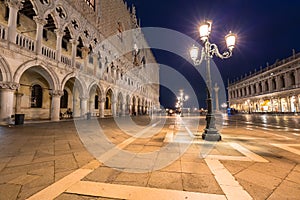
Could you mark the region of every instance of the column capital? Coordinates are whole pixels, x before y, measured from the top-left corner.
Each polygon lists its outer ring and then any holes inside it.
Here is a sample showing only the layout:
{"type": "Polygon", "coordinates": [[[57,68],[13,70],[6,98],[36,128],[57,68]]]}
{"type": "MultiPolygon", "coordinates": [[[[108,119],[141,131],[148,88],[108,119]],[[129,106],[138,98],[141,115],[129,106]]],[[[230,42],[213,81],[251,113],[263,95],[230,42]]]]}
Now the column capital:
{"type": "Polygon", "coordinates": [[[0,81],[0,89],[8,89],[15,90],[19,88],[20,86],[20,84],[19,83],[11,82],[4,82],[0,81]]]}
{"type": "Polygon", "coordinates": [[[103,103],[105,103],[106,99],[107,98],[100,98],[99,97],[98,102],[103,103]]]}
{"type": "Polygon", "coordinates": [[[82,96],[78,98],[82,101],[87,101],[89,98],[86,96],[82,96]]]}
{"type": "Polygon", "coordinates": [[[82,54],[83,58],[86,58],[87,57],[89,52],[89,48],[85,46],[81,48],[82,50],[82,54]]]}
{"type": "Polygon", "coordinates": [[[55,29],[54,32],[55,32],[57,36],[64,36],[65,33],[64,30],[60,29],[55,29]]]}
{"type": "Polygon", "coordinates": [[[22,9],[23,8],[23,4],[21,0],[6,0],[6,4],[10,7],[12,7],[18,10],[22,9]]]}
{"type": "Polygon", "coordinates": [[[59,97],[63,96],[64,92],[61,90],[53,90],[49,91],[49,94],[53,97],[59,97]]]}
{"type": "Polygon", "coordinates": [[[47,21],[43,18],[39,16],[34,16],[33,18],[36,23],[42,25],[43,27],[46,23],[47,25],[47,21]]]}
{"type": "Polygon", "coordinates": [[[69,40],[72,45],[78,45],[80,43],[75,39],[73,38],[69,40]]]}

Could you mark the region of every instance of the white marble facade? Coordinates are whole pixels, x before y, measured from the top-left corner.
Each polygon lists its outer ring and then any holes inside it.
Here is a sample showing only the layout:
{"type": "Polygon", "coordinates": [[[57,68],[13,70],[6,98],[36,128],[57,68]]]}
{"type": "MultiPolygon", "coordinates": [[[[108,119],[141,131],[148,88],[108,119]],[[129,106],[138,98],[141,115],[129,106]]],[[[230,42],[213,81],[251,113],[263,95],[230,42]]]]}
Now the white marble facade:
{"type": "Polygon", "coordinates": [[[159,106],[159,67],[155,60],[144,39],[136,16],[134,7],[129,8],[124,1],[119,0],[7,0],[0,2],[0,116],[1,123],[9,123],[14,114],[25,114],[25,119],[50,119],[54,121],[60,120],[62,113],[66,113],[67,109],[71,109],[73,117],[86,117],[87,113],[101,117],[108,115],[118,116],[148,114],[155,106],[159,106]],[[139,49],[138,54],[134,49],[137,45],[139,49]]]}

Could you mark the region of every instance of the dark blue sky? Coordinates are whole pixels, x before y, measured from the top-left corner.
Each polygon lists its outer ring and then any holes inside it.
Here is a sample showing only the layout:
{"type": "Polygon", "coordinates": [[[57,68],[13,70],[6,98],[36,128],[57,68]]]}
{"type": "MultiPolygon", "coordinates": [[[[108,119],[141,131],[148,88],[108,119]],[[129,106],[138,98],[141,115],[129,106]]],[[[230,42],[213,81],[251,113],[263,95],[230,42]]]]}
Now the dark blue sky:
{"type": "MultiPolygon", "coordinates": [[[[135,4],[137,12],[137,17],[141,19],[141,27],[160,27],[172,29],[188,35],[198,41],[198,24],[205,19],[213,19],[213,29],[210,41],[217,44],[223,50],[225,46],[224,37],[230,30],[238,34],[237,46],[235,47],[233,57],[227,60],[214,59],[224,80],[227,85],[227,79],[233,80],[242,75],[248,74],[255,69],[259,70],[260,66],[265,67],[267,62],[271,65],[278,59],[281,60],[291,55],[294,48],[296,52],[300,52],[300,0],[294,0],[223,0],[126,0],[129,5],[135,4]]],[[[201,92],[205,89],[205,86],[193,72],[194,72],[189,63],[175,55],[158,50],[154,50],[154,54],[158,62],[172,67],[182,73],[188,78],[196,93],[201,107],[205,107],[205,93],[201,92]]],[[[161,104],[167,106],[172,106],[175,100],[165,88],[161,88],[161,104]]],[[[166,78],[164,74],[161,74],[161,78],[166,78]]]]}

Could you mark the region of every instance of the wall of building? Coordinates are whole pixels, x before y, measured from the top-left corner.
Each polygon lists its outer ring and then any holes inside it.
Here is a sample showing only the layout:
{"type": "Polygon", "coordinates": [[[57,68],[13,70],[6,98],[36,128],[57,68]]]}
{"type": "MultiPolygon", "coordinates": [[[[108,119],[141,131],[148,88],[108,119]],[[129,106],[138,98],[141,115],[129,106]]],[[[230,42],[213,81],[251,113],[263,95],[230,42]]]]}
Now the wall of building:
{"type": "Polygon", "coordinates": [[[293,54],[292,56],[276,63],[261,70],[240,80],[230,84],[228,88],[228,96],[231,107],[243,112],[300,112],[300,54],[293,54]]]}
{"type": "Polygon", "coordinates": [[[5,10],[9,7],[9,18],[5,19],[5,12],[0,12],[0,89],[0,119],[4,124],[16,113],[25,113],[25,119],[51,119],[55,121],[59,120],[61,112],[65,112],[67,108],[61,108],[60,102],[65,90],[68,94],[68,106],[72,109],[74,117],[85,117],[88,112],[103,117],[105,113],[111,115],[119,115],[132,114],[133,108],[140,108],[145,113],[149,113],[153,107],[159,105],[159,85],[150,83],[159,83],[159,68],[150,50],[141,50],[139,55],[135,55],[132,48],[135,43],[141,48],[146,48],[147,44],[138,26],[134,8],[129,8],[122,0],[106,0],[96,1],[95,10],[86,5],[85,0],[75,1],[32,1],[26,0],[24,1],[0,1],[0,9],[5,10]],[[32,89],[35,84],[42,86],[42,107],[36,108],[31,106],[33,97],[32,89]],[[50,14],[54,21],[54,31],[47,31],[47,39],[43,37],[42,30],[50,22],[46,19],[50,14]],[[134,27],[138,29],[129,37],[124,38],[125,42],[119,38],[121,33],[134,27]],[[70,39],[67,43],[67,52],[62,46],[62,38],[66,33],[68,27],[70,39]],[[31,3],[35,16],[31,17],[24,11],[23,7],[31,3]],[[106,111],[104,107],[108,91],[110,95],[111,108],[106,111]],[[98,96],[98,108],[95,108],[95,96],[98,96]],[[146,58],[147,64],[141,63],[142,58],[146,58]],[[83,46],[79,48],[80,38],[83,46]],[[106,38],[118,38],[110,41],[106,38]],[[81,56],[75,52],[81,52],[81,56]],[[133,99],[139,100],[134,103],[133,99]],[[132,62],[137,59],[137,63],[132,62]]]}

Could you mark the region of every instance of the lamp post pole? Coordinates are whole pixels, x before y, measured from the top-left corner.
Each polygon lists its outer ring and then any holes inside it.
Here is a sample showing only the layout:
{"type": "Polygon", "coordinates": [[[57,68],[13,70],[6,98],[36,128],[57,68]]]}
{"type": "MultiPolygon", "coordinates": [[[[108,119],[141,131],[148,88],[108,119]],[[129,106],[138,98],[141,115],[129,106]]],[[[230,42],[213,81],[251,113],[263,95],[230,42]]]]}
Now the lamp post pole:
{"type": "Polygon", "coordinates": [[[221,136],[216,127],[212,101],[212,86],[210,66],[210,62],[214,55],[222,59],[228,58],[232,56],[232,51],[234,47],[236,39],[236,35],[230,32],[227,36],[226,34],[225,38],[228,50],[221,54],[218,49],[217,45],[209,43],[209,36],[211,32],[212,21],[206,21],[200,25],[199,31],[200,35],[200,39],[203,41],[203,46],[200,59],[198,60],[199,48],[193,45],[190,51],[190,56],[193,61],[195,66],[200,65],[204,59],[206,62],[206,70],[207,100],[206,99],[207,105],[206,126],[202,135],[202,139],[209,141],[221,141],[221,136]]]}
{"type": "Polygon", "coordinates": [[[207,82],[207,101],[206,99],[207,105],[206,125],[206,126],[203,133],[202,134],[202,139],[204,139],[210,141],[217,141],[221,140],[221,136],[217,129],[216,130],[214,111],[213,112],[212,93],[212,85],[211,76],[210,63],[210,59],[211,59],[207,51],[208,49],[206,48],[205,50],[206,54],[205,56],[206,60],[206,64],[207,82]]]}

